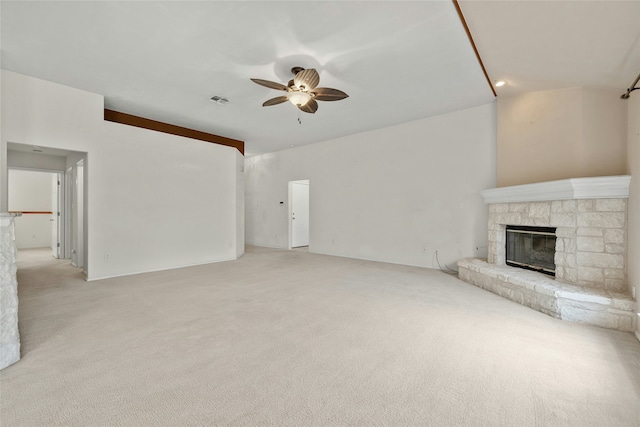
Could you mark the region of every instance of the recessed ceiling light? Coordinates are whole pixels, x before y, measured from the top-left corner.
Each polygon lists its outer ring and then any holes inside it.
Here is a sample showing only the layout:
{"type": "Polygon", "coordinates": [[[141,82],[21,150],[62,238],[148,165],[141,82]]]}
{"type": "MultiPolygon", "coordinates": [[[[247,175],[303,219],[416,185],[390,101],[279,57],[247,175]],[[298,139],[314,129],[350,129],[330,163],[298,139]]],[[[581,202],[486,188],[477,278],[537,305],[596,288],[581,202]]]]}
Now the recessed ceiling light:
{"type": "Polygon", "coordinates": [[[494,84],[496,87],[500,87],[504,86],[508,84],[508,82],[504,80],[496,80],[495,79],[494,84]]]}

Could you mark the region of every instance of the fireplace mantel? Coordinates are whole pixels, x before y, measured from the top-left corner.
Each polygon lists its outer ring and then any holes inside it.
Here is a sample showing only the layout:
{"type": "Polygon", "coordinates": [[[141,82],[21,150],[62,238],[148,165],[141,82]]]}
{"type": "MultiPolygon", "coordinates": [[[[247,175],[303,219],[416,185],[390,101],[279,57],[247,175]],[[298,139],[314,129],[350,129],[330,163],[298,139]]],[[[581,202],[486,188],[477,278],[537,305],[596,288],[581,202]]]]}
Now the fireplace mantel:
{"type": "Polygon", "coordinates": [[[592,199],[602,198],[606,199],[625,198],[629,197],[630,176],[616,176],[576,178],[538,183],[504,187],[485,190],[481,192],[486,204],[563,200],[592,199]]]}

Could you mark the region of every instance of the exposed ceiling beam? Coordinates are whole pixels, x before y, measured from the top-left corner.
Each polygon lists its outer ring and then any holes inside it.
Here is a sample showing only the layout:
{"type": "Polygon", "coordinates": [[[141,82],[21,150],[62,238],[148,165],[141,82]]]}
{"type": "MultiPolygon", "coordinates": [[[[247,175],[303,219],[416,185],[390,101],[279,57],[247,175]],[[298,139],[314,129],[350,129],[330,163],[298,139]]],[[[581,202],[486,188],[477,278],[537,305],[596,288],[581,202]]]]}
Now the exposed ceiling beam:
{"type": "Polygon", "coordinates": [[[195,130],[170,124],[149,119],[108,109],[104,109],[104,120],[114,122],[161,132],[204,141],[222,145],[234,147],[240,151],[244,156],[244,142],[237,140],[195,130]]]}
{"type": "Polygon", "coordinates": [[[498,96],[490,79],[483,62],[478,51],[475,43],[471,34],[468,26],[459,5],[458,0],[452,0],[465,31],[480,65],[487,81],[489,85],[494,96],[498,96]]]}

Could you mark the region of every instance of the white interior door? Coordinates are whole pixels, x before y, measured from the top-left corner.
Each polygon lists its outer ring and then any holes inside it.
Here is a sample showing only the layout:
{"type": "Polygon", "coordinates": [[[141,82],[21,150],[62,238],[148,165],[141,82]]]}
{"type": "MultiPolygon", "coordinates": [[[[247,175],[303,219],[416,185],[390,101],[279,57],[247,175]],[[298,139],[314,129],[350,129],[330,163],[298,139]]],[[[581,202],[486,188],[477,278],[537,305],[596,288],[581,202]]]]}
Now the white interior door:
{"type": "Polygon", "coordinates": [[[52,199],[51,203],[52,209],[51,220],[51,244],[52,256],[56,258],[60,258],[60,227],[61,225],[59,219],[61,190],[60,189],[60,174],[51,174],[52,178],[51,180],[52,184],[52,199]]]}
{"type": "Polygon", "coordinates": [[[76,219],[75,225],[76,229],[76,266],[80,268],[84,267],[84,160],[77,161],[76,172],[76,219]]]}
{"type": "Polygon", "coordinates": [[[309,180],[291,182],[291,248],[309,246],[309,180]]]}
{"type": "Polygon", "coordinates": [[[72,252],[73,220],[74,215],[73,212],[73,199],[74,191],[73,170],[70,166],[66,171],[65,175],[64,184],[65,191],[64,192],[64,230],[63,237],[64,241],[63,248],[63,257],[66,259],[72,259],[72,252]]]}

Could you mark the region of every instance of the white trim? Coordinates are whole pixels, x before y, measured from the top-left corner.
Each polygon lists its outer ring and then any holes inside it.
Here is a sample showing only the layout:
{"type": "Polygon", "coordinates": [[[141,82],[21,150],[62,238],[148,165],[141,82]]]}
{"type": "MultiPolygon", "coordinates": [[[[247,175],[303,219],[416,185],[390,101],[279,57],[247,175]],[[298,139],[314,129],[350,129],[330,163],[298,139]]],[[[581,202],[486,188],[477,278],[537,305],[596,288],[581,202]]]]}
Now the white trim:
{"type": "Polygon", "coordinates": [[[582,199],[607,198],[629,198],[629,192],[630,176],[617,176],[578,178],[498,188],[481,191],[486,204],[501,203],[525,202],[582,199]]]}
{"type": "Polygon", "coordinates": [[[640,341],[640,331],[637,330],[635,331],[634,332],[635,337],[639,340],[637,341],[640,341]]]}
{"type": "Polygon", "coordinates": [[[33,167],[10,166],[9,167],[8,165],[8,170],[12,170],[31,171],[35,172],[54,173],[64,173],[64,170],[52,169],[41,168],[33,167]]]}

